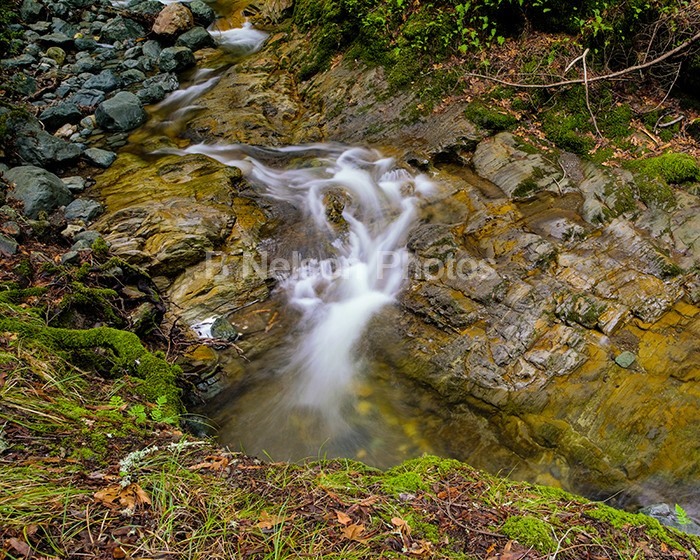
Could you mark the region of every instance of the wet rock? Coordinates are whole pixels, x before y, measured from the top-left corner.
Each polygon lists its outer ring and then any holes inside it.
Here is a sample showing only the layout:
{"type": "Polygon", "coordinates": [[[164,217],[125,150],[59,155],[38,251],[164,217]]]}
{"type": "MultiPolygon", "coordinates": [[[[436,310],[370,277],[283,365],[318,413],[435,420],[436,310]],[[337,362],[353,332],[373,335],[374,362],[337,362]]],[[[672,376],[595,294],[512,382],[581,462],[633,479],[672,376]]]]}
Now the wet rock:
{"type": "Polygon", "coordinates": [[[82,148],[78,145],[58,138],[45,131],[32,128],[25,128],[15,140],[15,144],[18,154],[24,162],[42,166],[51,166],[57,164],[61,164],[72,161],[78,158],[82,152],[82,148]]]}
{"type": "Polygon", "coordinates": [[[128,7],[129,11],[139,15],[153,16],[157,16],[163,9],[163,4],[157,0],[147,0],[128,7]]]}
{"type": "Polygon", "coordinates": [[[71,193],[78,193],[83,191],[87,186],[87,181],[83,177],[79,176],[72,176],[68,177],[63,177],[61,180],[71,193]]]}
{"type": "Polygon", "coordinates": [[[188,7],[180,3],[176,2],[167,5],[158,15],[151,30],[158,35],[169,37],[175,37],[187,31],[194,26],[194,19],[192,13],[188,7]]]}
{"type": "Polygon", "coordinates": [[[38,2],[34,0],[23,0],[20,6],[19,11],[21,17],[23,21],[28,22],[33,22],[38,20],[41,16],[45,8],[38,2]]]}
{"type": "Polygon", "coordinates": [[[111,43],[144,37],[146,33],[143,27],[139,24],[130,19],[121,16],[117,16],[102,27],[100,34],[100,38],[104,41],[111,43]]]}
{"type": "Polygon", "coordinates": [[[40,41],[45,44],[65,48],[70,48],[73,43],[73,38],[63,33],[57,32],[44,35],[40,37],[40,41]]]}
{"type": "Polygon", "coordinates": [[[70,96],[68,100],[79,107],[83,107],[87,109],[91,109],[99,105],[105,98],[105,93],[99,90],[85,89],[79,89],[77,92],[70,96]]]}
{"type": "Polygon", "coordinates": [[[71,102],[63,102],[56,105],[49,107],[40,114],[39,118],[45,125],[51,129],[56,129],[67,123],[74,123],[79,121],[83,116],[77,105],[71,102]]]}
{"type": "Polygon", "coordinates": [[[91,163],[102,168],[107,168],[112,164],[117,157],[116,153],[106,150],[98,148],[88,148],[83,154],[86,159],[91,163]]]}
{"type": "Polygon", "coordinates": [[[57,176],[41,168],[33,166],[22,166],[11,169],[4,174],[6,180],[14,184],[14,188],[8,194],[8,198],[20,201],[24,204],[24,214],[31,218],[36,219],[40,212],[50,212],[61,206],[68,204],[72,199],[71,193],[57,176]]]}
{"type": "Polygon", "coordinates": [[[213,9],[207,4],[201,0],[194,0],[188,5],[196,23],[204,27],[207,27],[216,20],[216,15],[213,9]]]}
{"type": "Polygon", "coordinates": [[[102,128],[113,131],[127,131],[137,127],[144,123],[147,119],[147,115],[138,97],[130,92],[121,91],[111,98],[99,104],[95,114],[98,125],[102,128]]]}
{"type": "Polygon", "coordinates": [[[76,60],[72,67],[73,71],[77,74],[86,73],[93,73],[99,71],[101,65],[97,61],[88,56],[80,59],[76,60]]]}
{"type": "Polygon", "coordinates": [[[112,70],[106,69],[101,72],[97,75],[93,76],[85,81],[82,87],[86,89],[97,90],[108,93],[119,88],[121,84],[121,80],[117,76],[112,70]]]}
{"type": "Polygon", "coordinates": [[[16,240],[0,232],[0,253],[4,256],[11,256],[17,253],[19,245],[16,240]]]}
{"type": "Polygon", "coordinates": [[[158,60],[158,66],[162,72],[180,72],[195,65],[195,59],[192,52],[189,48],[181,46],[169,47],[162,50],[158,60]]]}
{"type": "Polygon", "coordinates": [[[615,363],[623,368],[628,368],[632,366],[632,364],[636,361],[636,357],[634,353],[626,351],[615,357],[615,363]]]}
{"type": "Polygon", "coordinates": [[[103,212],[104,210],[103,206],[95,200],[78,198],[71,202],[65,209],[65,217],[69,220],[80,220],[84,222],[89,222],[93,220],[103,212]]]}
{"type": "Polygon", "coordinates": [[[146,75],[141,71],[137,69],[128,69],[121,73],[121,80],[123,85],[127,86],[136,83],[140,83],[146,80],[146,75]]]}
{"type": "Polygon", "coordinates": [[[156,61],[158,58],[162,49],[160,45],[157,41],[149,40],[142,44],[142,52],[144,56],[156,61]]]}
{"type": "Polygon", "coordinates": [[[207,30],[202,27],[193,27],[193,28],[179,36],[176,42],[176,46],[181,46],[186,47],[192,51],[196,51],[205,48],[211,48],[215,47],[215,42],[207,30]]]}
{"type": "Polygon", "coordinates": [[[159,74],[145,80],[142,85],[142,89],[137,91],[137,95],[144,104],[156,103],[164,99],[168,93],[176,90],[179,86],[179,82],[176,75],[171,73],[159,74]]]}
{"type": "Polygon", "coordinates": [[[223,316],[215,319],[211,325],[210,329],[211,337],[216,339],[233,342],[239,338],[240,334],[236,328],[223,316]]]}

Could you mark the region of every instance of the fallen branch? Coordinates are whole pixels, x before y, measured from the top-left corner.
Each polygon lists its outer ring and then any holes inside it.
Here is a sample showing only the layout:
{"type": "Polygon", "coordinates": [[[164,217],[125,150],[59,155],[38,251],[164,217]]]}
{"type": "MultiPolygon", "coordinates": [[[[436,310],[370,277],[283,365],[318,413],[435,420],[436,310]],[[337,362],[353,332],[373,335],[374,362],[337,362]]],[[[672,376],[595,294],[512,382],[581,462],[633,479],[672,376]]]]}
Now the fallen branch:
{"type": "Polygon", "coordinates": [[[579,84],[583,84],[614,79],[631,73],[651,67],[681,52],[689,47],[700,39],[700,31],[675,48],[652,60],[647,62],[629,67],[618,71],[603,75],[580,79],[563,80],[556,82],[544,84],[529,84],[512,82],[483,74],[468,72],[464,75],[479,78],[486,79],[504,85],[517,88],[538,89],[544,89],[579,84]]]}

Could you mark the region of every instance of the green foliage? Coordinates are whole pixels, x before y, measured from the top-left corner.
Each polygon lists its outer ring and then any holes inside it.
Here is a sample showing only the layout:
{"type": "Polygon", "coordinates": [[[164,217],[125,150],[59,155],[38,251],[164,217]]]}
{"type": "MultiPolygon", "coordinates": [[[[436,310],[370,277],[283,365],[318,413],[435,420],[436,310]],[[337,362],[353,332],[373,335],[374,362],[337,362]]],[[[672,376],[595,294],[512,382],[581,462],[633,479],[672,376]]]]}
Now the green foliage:
{"type": "Polygon", "coordinates": [[[152,420],[173,425],[178,425],[178,415],[169,413],[172,412],[167,407],[167,398],[164,394],[156,398],[155,406],[151,411],[150,415],[152,420]]]}
{"type": "Polygon", "coordinates": [[[20,35],[20,33],[11,29],[10,26],[18,21],[17,6],[12,0],[0,0],[0,59],[14,53],[13,43],[20,35]]]}
{"type": "Polygon", "coordinates": [[[651,177],[657,177],[663,179],[666,183],[673,184],[679,184],[700,181],[700,167],[696,159],[688,154],[669,152],[658,156],[635,161],[630,164],[630,168],[651,177]]]}
{"type": "Polygon", "coordinates": [[[689,517],[687,513],[679,504],[675,504],[675,511],[677,520],[680,525],[690,525],[692,522],[691,518],[689,517]]]}
{"type": "Polygon", "coordinates": [[[397,494],[407,492],[416,492],[420,490],[427,490],[428,487],[419,474],[415,472],[408,471],[394,474],[388,474],[383,478],[382,483],[385,492],[392,494],[397,494]]]}

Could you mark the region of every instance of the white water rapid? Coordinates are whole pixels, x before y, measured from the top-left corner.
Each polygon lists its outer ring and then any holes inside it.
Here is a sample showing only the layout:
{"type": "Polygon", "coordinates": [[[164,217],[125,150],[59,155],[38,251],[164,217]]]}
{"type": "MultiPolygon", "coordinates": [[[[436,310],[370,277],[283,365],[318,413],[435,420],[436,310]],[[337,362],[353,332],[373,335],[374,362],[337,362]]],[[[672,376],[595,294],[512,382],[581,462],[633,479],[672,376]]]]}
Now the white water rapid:
{"type": "MultiPolygon", "coordinates": [[[[270,423],[268,434],[274,440],[289,427],[289,418],[296,417],[296,424],[303,424],[302,431],[314,431],[314,437],[309,450],[339,438],[352,438],[352,430],[345,421],[344,412],[352,408],[354,382],[363,369],[363,354],[360,342],[371,319],[385,306],[394,301],[406,279],[408,254],[405,245],[408,231],[415,221],[418,201],[434,188],[428,178],[397,166],[396,161],[372,149],[331,145],[315,145],[274,149],[239,146],[200,145],[188,147],[185,152],[205,154],[223,163],[241,168],[251,182],[267,196],[289,203],[299,210],[321,241],[312,251],[313,257],[290,263],[290,272],[280,279],[279,285],[291,307],[298,312],[297,327],[288,341],[284,358],[272,366],[282,383],[269,408],[247,420],[260,434],[260,423],[270,423]],[[292,155],[296,165],[293,169],[273,162],[289,160],[292,155]]],[[[272,453],[276,442],[265,441],[259,445],[272,453]]],[[[288,439],[299,436],[287,434],[288,439]]]]}
{"type": "Polygon", "coordinates": [[[268,36],[266,32],[254,28],[250,22],[245,21],[241,28],[236,28],[220,31],[216,26],[216,22],[207,30],[221,49],[241,55],[252,54],[261,48],[268,36]]]}

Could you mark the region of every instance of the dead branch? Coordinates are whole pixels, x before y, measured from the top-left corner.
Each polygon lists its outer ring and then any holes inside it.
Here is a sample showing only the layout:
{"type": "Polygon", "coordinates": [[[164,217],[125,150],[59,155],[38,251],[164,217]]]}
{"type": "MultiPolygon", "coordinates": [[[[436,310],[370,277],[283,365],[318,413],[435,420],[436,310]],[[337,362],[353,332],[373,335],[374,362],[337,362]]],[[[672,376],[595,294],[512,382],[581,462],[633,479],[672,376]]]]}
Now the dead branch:
{"type": "Polygon", "coordinates": [[[628,67],[624,69],[604,75],[567,80],[544,84],[531,84],[512,82],[483,74],[468,72],[464,74],[467,76],[490,80],[506,86],[522,89],[543,89],[561,87],[571,85],[590,83],[615,79],[637,71],[652,67],[682,52],[700,39],[700,31],[673,49],[657,57],[650,61],[628,67]]]}

